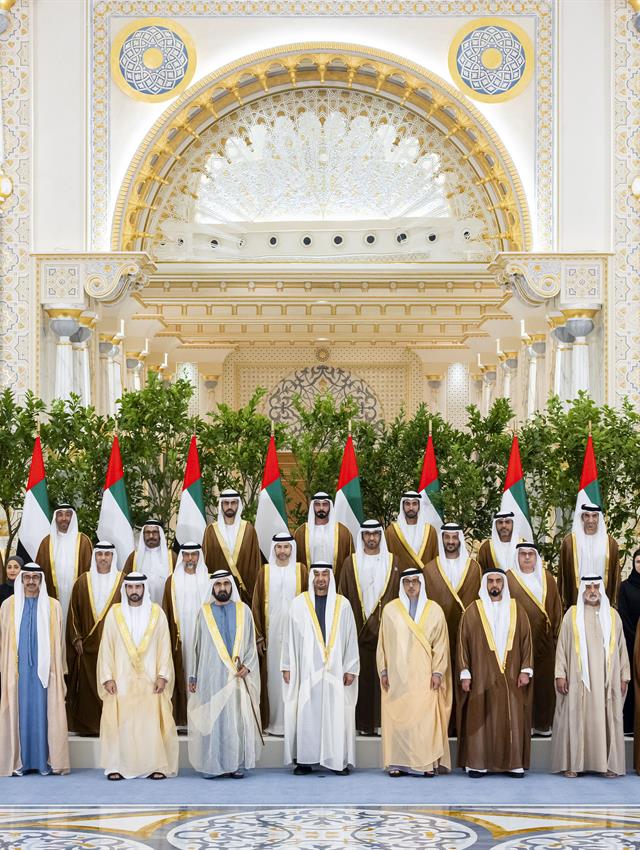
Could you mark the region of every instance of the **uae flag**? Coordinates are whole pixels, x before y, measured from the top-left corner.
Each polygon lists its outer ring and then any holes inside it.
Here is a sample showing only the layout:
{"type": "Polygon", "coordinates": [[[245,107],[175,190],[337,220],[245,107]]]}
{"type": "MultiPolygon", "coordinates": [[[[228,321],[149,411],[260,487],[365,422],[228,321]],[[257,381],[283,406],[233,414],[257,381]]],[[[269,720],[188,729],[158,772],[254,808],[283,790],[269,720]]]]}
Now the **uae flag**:
{"type": "Polygon", "coordinates": [[[123,468],[118,439],[115,435],[113,442],[104,488],[97,530],[98,540],[110,542],[116,547],[118,558],[118,568],[122,569],[127,558],[134,548],[134,538],[131,523],[130,514],[124,479],[123,468]]]}
{"type": "Polygon", "coordinates": [[[358,467],[352,438],[349,434],[345,447],[338,482],[334,506],[335,518],[350,530],[355,544],[357,539],[364,516],[361,490],[358,467]]]}
{"type": "Polygon", "coordinates": [[[266,559],[269,555],[272,538],[274,534],[288,531],[285,496],[277,458],[275,439],[272,434],[269,442],[258,503],[255,526],[261,552],[266,559]]]}
{"type": "Polygon", "coordinates": [[[521,463],[518,438],[514,433],[499,513],[514,513],[514,532],[518,538],[528,541],[533,541],[533,533],[530,521],[530,515],[521,463]]]}
{"type": "Polygon", "coordinates": [[[51,512],[48,495],[46,478],[40,437],[37,436],[34,443],[30,469],[23,507],[20,527],[18,535],[17,554],[27,562],[34,562],[41,542],[51,531],[51,512]]]}
{"type": "Polygon", "coordinates": [[[191,438],[188,454],[175,532],[174,548],[179,548],[180,545],[190,542],[202,544],[206,523],[201,473],[196,438],[194,434],[191,438]]]}
{"type": "Polygon", "coordinates": [[[430,434],[425,452],[419,486],[418,488],[422,498],[423,509],[428,523],[438,530],[441,528],[443,520],[441,509],[436,507],[432,501],[432,495],[441,493],[433,441],[431,434],[430,434]]]}
{"type": "Polygon", "coordinates": [[[580,483],[580,487],[576,503],[576,512],[581,512],[581,508],[583,504],[589,504],[596,505],[601,508],[603,507],[598,477],[595,454],[592,436],[589,435],[585,452],[580,483]]]}

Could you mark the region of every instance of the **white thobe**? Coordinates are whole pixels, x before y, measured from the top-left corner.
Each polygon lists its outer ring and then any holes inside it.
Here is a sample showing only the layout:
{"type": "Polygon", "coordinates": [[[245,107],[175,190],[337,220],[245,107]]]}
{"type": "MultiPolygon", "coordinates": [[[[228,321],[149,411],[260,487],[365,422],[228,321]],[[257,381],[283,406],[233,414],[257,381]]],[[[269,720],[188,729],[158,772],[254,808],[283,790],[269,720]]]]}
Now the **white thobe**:
{"type": "Polygon", "coordinates": [[[169,556],[163,552],[161,546],[150,549],[145,546],[142,556],[136,559],[135,569],[147,576],[147,589],[152,601],[161,605],[163,599],[165,583],[169,573],[169,556]]]}
{"type": "Polygon", "coordinates": [[[184,672],[188,680],[189,671],[193,669],[195,628],[197,616],[203,603],[203,595],[198,580],[198,576],[194,573],[189,573],[185,570],[183,574],[183,581],[178,581],[175,577],[175,594],[180,632],[184,672]]]}
{"type": "Polygon", "coordinates": [[[269,723],[267,730],[270,734],[284,735],[284,718],[283,683],[280,663],[284,632],[287,625],[287,620],[291,603],[296,596],[296,566],[295,563],[283,567],[271,564],[269,570],[268,613],[267,687],[269,699],[269,723]]]}
{"type": "Polygon", "coordinates": [[[374,555],[365,554],[358,558],[357,564],[359,580],[362,594],[362,598],[365,615],[368,618],[375,607],[384,589],[387,576],[388,558],[383,562],[381,553],[374,555]]]}
{"type": "Polygon", "coordinates": [[[96,613],[100,614],[103,610],[111,594],[113,588],[115,571],[110,569],[108,573],[100,573],[96,571],[92,571],[90,575],[91,586],[96,613]]]}
{"type": "Polygon", "coordinates": [[[53,542],[53,549],[58,597],[62,608],[63,620],[63,635],[66,630],[66,623],[73,585],[75,580],[77,540],[77,534],[63,533],[56,531],[53,542]]]}
{"type": "Polygon", "coordinates": [[[313,536],[310,542],[311,558],[312,562],[323,562],[333,563],[334,551],[334,530],[330,523],[325,525],[315,525],[313,529],[313,536]]]}

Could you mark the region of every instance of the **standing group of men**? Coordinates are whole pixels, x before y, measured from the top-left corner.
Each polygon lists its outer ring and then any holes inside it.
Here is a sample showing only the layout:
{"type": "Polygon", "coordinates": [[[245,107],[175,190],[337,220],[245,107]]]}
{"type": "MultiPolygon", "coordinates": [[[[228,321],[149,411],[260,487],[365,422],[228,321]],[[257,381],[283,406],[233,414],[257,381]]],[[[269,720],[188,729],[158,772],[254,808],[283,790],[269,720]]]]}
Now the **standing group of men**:
{"type": "Polygon", "coordinates": [[[363,522],[354,545],[350,532],[336,520],[329,494],[314,494],[307,521],[294,534],[275,534],[264,566],[254,528],[242,518],[242,500],[236,491],[221,492],[217,520],[207,527],[202,544],[192,542],[171,553],[160,523],[150,519],[142,529],[138,546],[120,568],[114,543],[105,540],[92,548],[70,505],[60,505],[33,564],[24,564],[0,612],[0,775],[69,771],[67,732],[101,736],[101,763],[110,780],[145,776],[158,780],[178,773],[178,729],[188,729],[190,763],[205,776],[241,777],[258,759],[264,733],[284,736],[285,762],[300,776],[321,767],[343,775],[355,764],[355,734],[381,735],[384,766],[393,777],[409,773],[431,776],[451,768],[449,735],[458,735],[457,762],[474,779],[495,771],[521,778],[528,767],[531,735],[554,735],[553,770],[571,777],[588,770],[614,776],[625,772],[622,709],[631,674],[622,621],[610,602],[617,602],[620,578],[617,544],[606,533],[601,509],[589,503],[577,506],[573,530],[562,545],[557,584],[531,540],[522,539],[516,515],[503,508],[494,518],[491,538],[480,545],[477,561],[468,552],[461,526],[436,520],[417,491],[403,493],[397,520],[386,529],[376,520],[363,522]]]}

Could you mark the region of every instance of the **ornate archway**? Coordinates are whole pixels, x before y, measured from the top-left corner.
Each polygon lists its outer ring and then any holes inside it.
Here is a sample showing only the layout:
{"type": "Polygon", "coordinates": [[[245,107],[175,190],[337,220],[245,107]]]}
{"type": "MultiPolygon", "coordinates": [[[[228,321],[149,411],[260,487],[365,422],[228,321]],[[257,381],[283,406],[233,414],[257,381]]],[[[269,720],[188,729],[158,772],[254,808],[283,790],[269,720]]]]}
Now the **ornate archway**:
{"type": "Polygon", "coordinates": [[[155,123],[137,150],[124,179],[115,208],[111,240],[113,250],[144,250],[152,253],[158,225],[158,210],[167,194],[173,189],[176,166],[189,159],[191,146],[200,141],[219,120],[248,104],[276,93],[305,88],[344,89],[364,92],[397,104],[421,116],[470,167],[494,227],[484,237],[495,251],[528,250],[531,239],[530,219],[522,184],[510,156],[490,125],[473,105],[444,81],[425,69],[397,56],[357,45],[329,44],[296,44],[254,54],[224,67],[205,78],[182,95],[155,123]]]}

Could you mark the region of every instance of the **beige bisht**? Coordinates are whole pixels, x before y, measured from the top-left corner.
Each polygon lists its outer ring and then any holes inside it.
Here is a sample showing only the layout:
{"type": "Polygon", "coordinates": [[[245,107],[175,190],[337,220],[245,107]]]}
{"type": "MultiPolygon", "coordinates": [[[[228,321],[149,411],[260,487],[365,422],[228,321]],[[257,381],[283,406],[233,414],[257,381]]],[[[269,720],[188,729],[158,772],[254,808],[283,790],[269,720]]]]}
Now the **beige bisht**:
{"type": "Polygon", "coordinates": [[[382,690],[382,738],[384,767],[419,773],[431,772],[439,768],[451,769],[448,728],[452,704],[452,680],[447,626],[443,611],[437,603],[427,599],[423,574],[418,569],[404,571],[403,575],[417,575],[421,584],[414,620],[410,613],[410,602],[400,580],[399,598],[388,603],[383,610],[377,650],[377,666],[379,676],[385,670],[389,681],[389,691],[382,690]],[[431,689],[431,678],[434,673],[442,674],[442,684],[438,690],[431,689]]]}
{"type": "Polygon", "coordinates": [[[624,701],[621,691],[621,681],[630,681],[630,669],[627,649],[620,616],[610,605],[606,595],[604,582],[599,579],[601,598],[599,607],[584,604],[584,591],[586,584],[598,581],[582,577],[580,584],[577,605],[571,607],[564,616],[556,651],[555,678],[563,678],[568,680],[568,694],[558,694],[553,726],[553,745],[552,772],[571,771],[577,773],[589,771],[603,773],[625,774],[625,754],[622,710],[624,701]]]}
{"type": "Polygon", "coordinates": [[[98,692],[103,702],[100,732],[101,755],[99,764],[106,769],[104,774],[119,773],[125,778],[145,777],[155,772],[175,777],[178,769],[178,742],[171,701],[174,684],[174,673],[169,632],[166,616],[159,605],[152,603],[146,588],[141,607],[130,607],[126,595],[126,581],[144,582],[144,578],[131,572],[122,587],[122,604],[114,605],[106,616],[97,665],[98,692]],[[154,684],[159,676],[168,681],[162,694],[154,694],[154,684]],[[116,681],[117,693],[111,696],[103,686],[110,680],[116,681]]]}
{"type": "MultiPolygon", "coordinates": [[[[66,689],[63,677],[67,671],[62,633],[62,609],[59,601],[49,598],[43,572],[38,605],[38,633],[39,655],[38,674],[42,681],[48,681],[47,689],[48,761],[53,773],[67,774],[70,769],[67,720],[65,706],[66,689]],[[42,667],[48,667],[48,672],[42,667]]],[[[20,573],[15,581],[15,595],[7,599],[0,608],[0,678],[2,685],[0,705],[0,776],[9,776],[22,768],[19,733],[18,676],[18,653],[16,635],[20,627],[21,612],[15,608],[23,604],[24,596],[20,573]]]]}

